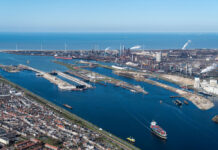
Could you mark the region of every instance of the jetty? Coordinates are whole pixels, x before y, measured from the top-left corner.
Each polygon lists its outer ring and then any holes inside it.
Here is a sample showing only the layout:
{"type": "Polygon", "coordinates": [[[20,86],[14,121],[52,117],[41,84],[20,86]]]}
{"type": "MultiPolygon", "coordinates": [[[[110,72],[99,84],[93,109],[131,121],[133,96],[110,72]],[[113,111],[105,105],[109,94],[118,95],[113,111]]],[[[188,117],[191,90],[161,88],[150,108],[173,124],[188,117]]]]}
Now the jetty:
{"type": "Polygon", "coordinates": [[[33,68],[32,67],[20,64],[18,67],[21,69],[28,70],[35,72],[38,74],[40,74],[40,76],[48,80],[52,83],[57,85],[59,89],[64,90],[76,90],[76,86],[69,84],[69,83],[62,80],[50,74],[37,69],[33,68]]]}

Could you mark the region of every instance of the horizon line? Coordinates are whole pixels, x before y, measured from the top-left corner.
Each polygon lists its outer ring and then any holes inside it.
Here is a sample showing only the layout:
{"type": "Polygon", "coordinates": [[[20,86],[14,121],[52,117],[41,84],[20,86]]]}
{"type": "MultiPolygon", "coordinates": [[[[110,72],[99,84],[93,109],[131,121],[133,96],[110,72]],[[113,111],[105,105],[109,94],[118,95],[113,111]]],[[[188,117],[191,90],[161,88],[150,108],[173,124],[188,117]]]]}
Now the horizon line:
{"type": "Polygon", "coordinates": [[[141,34],[146,33],[178,33],[182,34],[185,33],[183,34],[190,33],[196,33],[200,34],[209,33],[213,33],[218,34],[218,31],[200,31],[202,32],[198,31],[183,31],[185,32],[179,31],[167,31],[169,32],[165,31],[141,31],[143,32],[137,31],[0,31],[0,33],[139,33],[137,34],[143,33],[141,34]]]}

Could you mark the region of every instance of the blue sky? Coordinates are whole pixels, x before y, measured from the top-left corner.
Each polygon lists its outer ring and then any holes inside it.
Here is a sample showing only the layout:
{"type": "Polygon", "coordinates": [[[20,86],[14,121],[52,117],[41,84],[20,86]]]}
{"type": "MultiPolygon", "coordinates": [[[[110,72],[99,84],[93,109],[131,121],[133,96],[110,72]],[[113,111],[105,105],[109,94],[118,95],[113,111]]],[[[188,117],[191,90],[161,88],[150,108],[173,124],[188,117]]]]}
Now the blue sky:
{"type": "Polygon", "coordinates": [[[0,32],[218,32],[218,0],[0,0],[0,32]]]}

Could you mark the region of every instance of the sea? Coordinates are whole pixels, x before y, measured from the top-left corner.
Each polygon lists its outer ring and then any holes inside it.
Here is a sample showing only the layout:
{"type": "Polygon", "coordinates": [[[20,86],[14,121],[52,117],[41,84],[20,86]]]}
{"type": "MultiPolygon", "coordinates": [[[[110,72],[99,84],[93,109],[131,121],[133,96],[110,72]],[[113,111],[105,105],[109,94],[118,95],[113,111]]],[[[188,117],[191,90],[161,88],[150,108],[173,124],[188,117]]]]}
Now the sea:
{"type": "Polygon", "coordinates": [[[23,32],[12,33],[2,32],[0,35],[0,49],[9,49],[16,50],[14,49],[23,50],[65,50],[63,49],[72,50],[90,50],[119,49],[121,45],[126,47],[124,48],[130,48],[140,44],[141,49],[153,50],[151,49],[181,49],[188,40],[192,41],[190,42],[186,49],[199,49],[197,48],[205,49],[203,48],[218,49],[218,33],[21,33],[23,32]]]}
{"type": "MultiPolygon", "coordinates": [[[[135,146],[143,150],[182,150],[186,149],[199,150],[218,150],[218,125],[211,121],[212,117],[218,114],[218,99],[215,97],[211,98],[215,105],[214,107],[206,111],[200,110],[189,101],[189,105],[183,105],[181,108],[175,105],[170,97],[177,94],[157,86],[127,78],[115,75],[111,70],[104,68],[97,67],[88,69],[136,85],[142,86],[149,94],[145,95],[138,93],[134,93],[126,89],[108,84],[106,86],[90,83],[97,88],[81,91],[60,91],[57,86],[51,83],[46,79],[36,76],[34,72],[28,71],[23,71],[16,73],[9,73],[0,69],[0,75],[13,82],[23,87],[65,109],[83,118],[101,128],[125,140],[129,136],[136,138],[135,146]],[[160,139],[151,133],[149,127],[151,120],[155,120],[168,134],[168,139],[165,141],[160,139]],[[72,106],[72,111],[62,106],[65,104],[72,106]]],[[[64,49],[65,40],[69,49],[92,49],[95,43],[103,48],[108,47],[115,49],[120,47],[120,43],[130,47],[136,45],[145,45],[149,49],[177,49],[182,47],[187,40],[192,40],[188,48],[194,49],[197,48],[218,48],[218,34],[168,34],[162,33],[158,34],[114,33],[80,33],[73,34],[57,33],[0,33],[0,49],[16,49],[16,43],[19,49],[41,49],[41,41],[44,49],[52,50],[57,49],[64,49]]],[[[53,70],[67,71],[65,67],[51,62],[56,58],[48,56],[28,56],[0,53],[0,64],[11,65],[25,64],[43,71],[50,72],[53,70]]],[[[61,61],[73,64],[80,60],[59,60],[61,61]]],[[[177,87],[179,86],[159,79],[159,81],[177,87]]],[[[178,98],[183,102],[184,98],[178,98]]],[[[105,65],[111,65],[109,62],[105,65]]]]}

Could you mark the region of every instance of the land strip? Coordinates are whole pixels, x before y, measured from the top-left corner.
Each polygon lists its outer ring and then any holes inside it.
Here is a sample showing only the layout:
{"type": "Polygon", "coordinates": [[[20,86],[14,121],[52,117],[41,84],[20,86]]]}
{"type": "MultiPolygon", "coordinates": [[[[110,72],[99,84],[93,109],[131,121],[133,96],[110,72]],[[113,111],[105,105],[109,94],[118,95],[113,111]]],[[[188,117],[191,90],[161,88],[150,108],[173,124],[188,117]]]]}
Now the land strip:
{"type": "Polygon", "coordinates": [[[34,94],[26,89],[23,88],[9,81],[2,77],[0,77],[0,82],[3,82],[4,84],[8,84],[15,88],[17,90],[22,91],[27,98],[34,100],[40,104],[44,105],[47,108],[62,116],[71,122],[80,126],[82,126],[91,130],[98,133],[104,137],[105,138],[101,139],[112,144],[117,148],[120,149],[133,150],[137,150],[138,148],[119,138],[103,130],[98,130],[100,129],[96,126],[79,117],[56,105],[44,99],[39,96],[34,94]]]}
{"type": "Polygon", "coordinates": [[[92,71],[86,70],[72,64],[69,64],[58,61],[55,61],[53,62],[64,66],[68,68],[70,71],[67,72],[73,75],[77,76],[85,80],[87,80],[91,82],[97,83],[101,83],[101,82],[113,84],[113,85],[128,89],[128,90],[140,93],[147,94],[148,94],[148,92],[144,90],[141,86],[137,85],[133,85],[123,81],[115,79],[111,77],[106,76],[92,71]]]}

